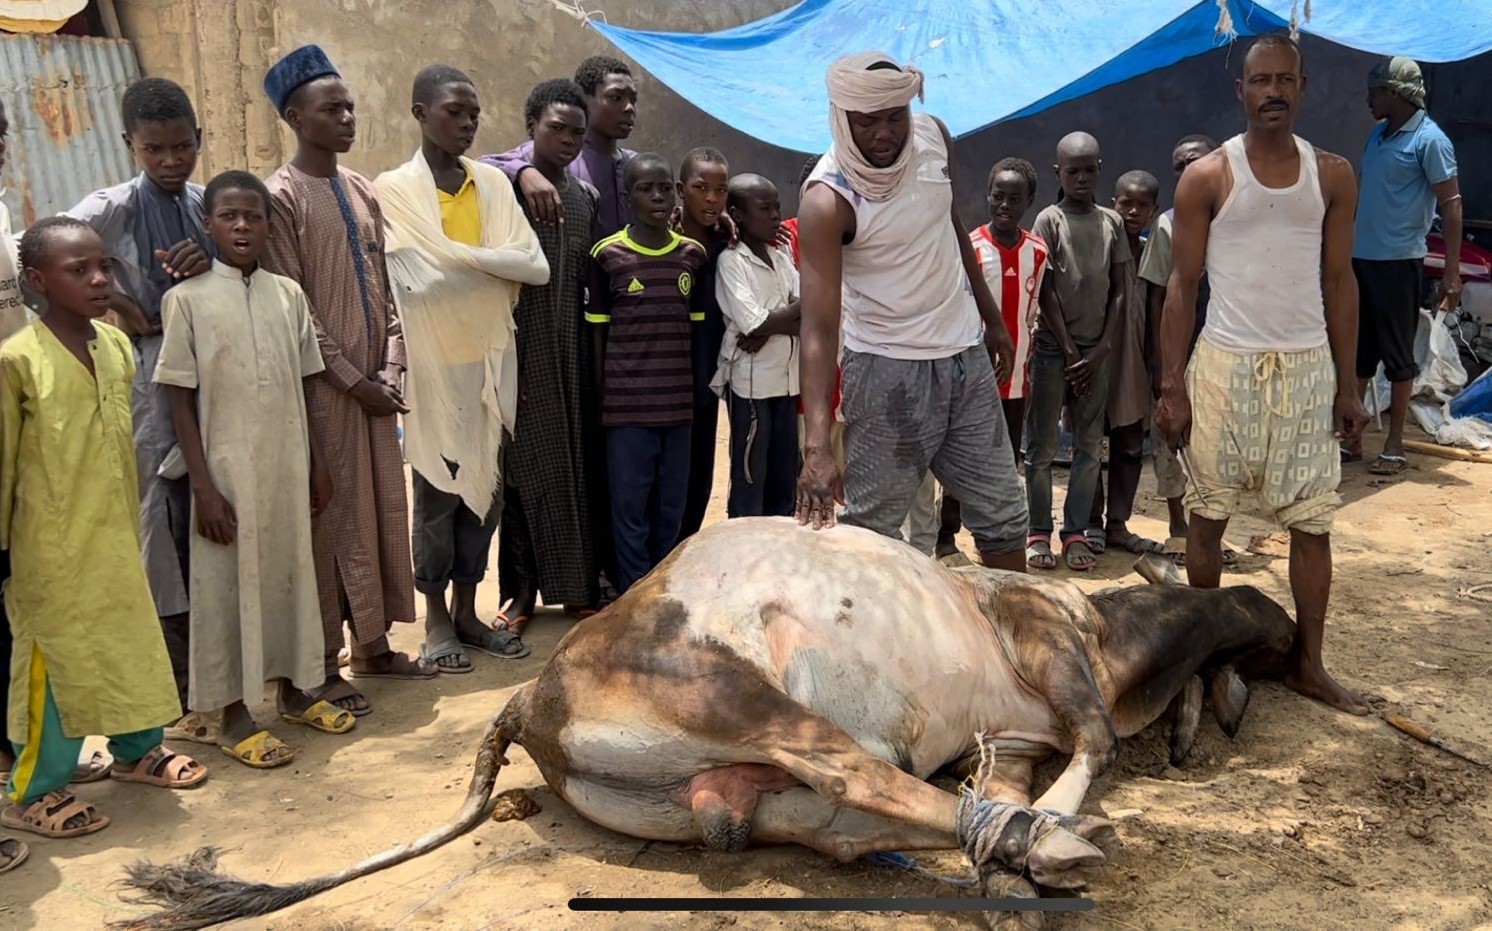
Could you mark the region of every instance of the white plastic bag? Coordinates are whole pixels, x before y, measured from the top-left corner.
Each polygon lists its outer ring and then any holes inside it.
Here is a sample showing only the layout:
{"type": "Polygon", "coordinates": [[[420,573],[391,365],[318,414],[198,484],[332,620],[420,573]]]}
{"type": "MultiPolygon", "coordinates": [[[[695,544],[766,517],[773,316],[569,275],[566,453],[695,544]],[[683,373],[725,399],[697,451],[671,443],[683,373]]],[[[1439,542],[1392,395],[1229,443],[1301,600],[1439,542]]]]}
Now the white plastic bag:
{"type": "MultiPolygon", "coordinates": [[[[1440,311],[1421,308],[1415,341],[1414,356],[1419,372],[1413,383],[1412,399],[1429,402],[1437,408],[1455,396],[1466,384],[1467,376],[1459,356],[1454,337],[1444,324],[1440,311]]],[[[1387,412],[1390,406],[1391,388],[1380,366],[1363,401],[1371,413],[1387,412]]]]}

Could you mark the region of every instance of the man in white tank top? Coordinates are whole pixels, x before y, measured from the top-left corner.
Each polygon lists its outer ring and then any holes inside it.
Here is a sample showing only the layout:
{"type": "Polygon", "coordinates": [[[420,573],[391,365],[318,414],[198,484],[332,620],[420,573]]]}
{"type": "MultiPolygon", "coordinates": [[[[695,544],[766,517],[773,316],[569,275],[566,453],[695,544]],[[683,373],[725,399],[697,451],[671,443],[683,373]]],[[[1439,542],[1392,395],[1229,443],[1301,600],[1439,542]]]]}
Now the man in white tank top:
{"type": "Polygon", "coordinates": [[[835,523],[835,502],[845,504],[842,520],[897,538],[927,471],[963,504],[963,517],[985,565],[1023,572],[1027,511],[1000,406],[996,367],[1008,372],[1014,349],[954,204],[952,142],[940,121],[910,109],[912,98],[921,96],[922,76],[915,68],[900,68],[881,52],[868,52],[839,59],[827,74],[834,144],[809,177],[799,213],[802,287],[801,386],[805,420],[805,463],[799,477],[798,519],[817,528],[835,523]],[[842,475],[831,454],[829,427],[842,322],[842,402],[845,462],[842,475]]]}
{"type": "Polygon", "coordinates": [[[1335,431],[1348,438],[1359,435],[1369,419],[1355,385],[1358,295],[1351,265],[1356,186],[1351,166],[1341,157],[1320,151],[1293,135],[1293,120],[1306,83],[1298,45],[1283,35],[1264,35],[1245,53],[1238,93],[1248,120],[1247,130],[1189,167],[1180,180],[1175,199],[1172,272],[1162,319],[1162,385],[1157,420],[1172,446],[1181,450],[1192,481],[1185,503],[1191,514],[1186,565],[1191,586],[1216,587],[1220,581],[1222,536],[1230,517],[1246,509],[1262,511],[1291,532],[1291,581],[1298,631],[1285,681],[1298,692],[1354,714],[1366,714],[1368,706],[1325,672],[1321,647],[1331,579],[1330,533],[1339,499],[1340,458],[1335,431]],[[1198,281],[1205,267],[1212,291],[1205,325],[1189,363],[1198,281]]]}

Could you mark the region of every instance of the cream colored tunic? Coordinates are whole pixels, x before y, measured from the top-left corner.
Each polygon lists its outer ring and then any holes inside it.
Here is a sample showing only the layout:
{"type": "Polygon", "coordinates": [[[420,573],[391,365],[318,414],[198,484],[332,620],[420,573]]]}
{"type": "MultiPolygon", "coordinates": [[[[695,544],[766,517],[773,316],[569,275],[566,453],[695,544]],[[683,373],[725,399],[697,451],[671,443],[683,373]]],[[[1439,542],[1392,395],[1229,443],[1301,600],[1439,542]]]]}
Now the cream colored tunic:
{"type": "Polygon", "coordinates": [[[12,575],[4,589],[13,638],[8,729],[12,742],[27,743],[33,650],[40,650],[65,735],[72,737],[127,734],[168,723],[181,715],[175,683],[139,551],[139,489],[132,436],[131,395],[135,366],[130,340],[116,328],[97,322],[89,350],[95,371],[93,375],[40,320],[20,329],[0,350],[0,545],[11,551],[12,575]]]}
{"type": "Polygon", "coordinates": [[[289,678],[298,688],[309,689],[324,681],[324,645],[311,536],[308,422],[302,379],[324,370],[309,306],[301,287],[289,279],[259,269],[247,277],[223,262],[214,262],[211,272],[186,281],[167,292],[163,300],[164,340],[153,380],[159,384],[196,389],[200,430],[209,472],[216,488],[232,504],[237,520],[237,542],[223,547],[196,533],[194,513],[190,567],[191,623],[188,703],[193,710],[212,711],[235,701],[258,703],[268,679],[289,678]]]}

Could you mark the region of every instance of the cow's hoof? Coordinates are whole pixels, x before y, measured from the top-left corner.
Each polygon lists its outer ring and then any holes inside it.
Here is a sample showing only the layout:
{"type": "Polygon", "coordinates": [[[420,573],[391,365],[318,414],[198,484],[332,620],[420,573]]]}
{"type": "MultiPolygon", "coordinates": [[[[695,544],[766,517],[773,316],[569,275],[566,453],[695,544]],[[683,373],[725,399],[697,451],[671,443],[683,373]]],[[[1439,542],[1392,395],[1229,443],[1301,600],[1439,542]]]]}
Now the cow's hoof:
{"type": "Polygon", "coordinates": [[[1194,743],[1201,716],[1204,694],[1203,680],[1197,676],[1191,676],[1174,700],[1175,714],[1170,745],[1170,764],[1175,767],[1181,766],[1189,754],[1194,743]]]}
{"type": "MultiPolygon", "coordinates": [[[[1003,899],[1034,899],[1039,897],[1039,893],[1031,883],[1018,873],[1000,870],[990,873],[982,879],[983,894],[988,898],[1003,899]]],[[[1003,910],[984,913],[989,926],[996,931],[1035,931],[1043,926],[1043,913],[1036,911],[1016,911],[1003,910]]]]}
{"type": "Polygon", "coordinates": [[[1095,881],[1108,857],[1097,845],[1068,829],[1060,828],[1043,836],[1030,850],[1026,863],[1031,878],[1041,885],[1056,889],[1078,889],[1095,881]]]}
{"type": "Polygon", "coordinates": [[[1212,671],[1209,676],[1208,687],[1216,720],[1226,736],[1232,739],[1237,736],[1249,698],[1249,688],[1230,666],[1223,666],[1212,671]]]}
{"type": "Polygon", "coordinates": [[[735,853],[745,850],[749,842],[751,830],[751,821],[742,819],[724,817],[711,820],[702,826],[702,839],[706,847],[712,850],[735,853]]]}

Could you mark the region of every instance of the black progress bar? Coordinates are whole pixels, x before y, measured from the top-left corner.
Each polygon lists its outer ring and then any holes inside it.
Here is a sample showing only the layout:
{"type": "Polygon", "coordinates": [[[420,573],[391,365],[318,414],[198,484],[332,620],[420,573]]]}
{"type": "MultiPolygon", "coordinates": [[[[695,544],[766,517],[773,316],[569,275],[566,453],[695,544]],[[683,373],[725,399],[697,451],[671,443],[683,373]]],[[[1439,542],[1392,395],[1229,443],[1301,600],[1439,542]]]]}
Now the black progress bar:
{"type": "Polygon", "coordinates": [[[1081,898],[911,898],[733,897],[579,897],[568,900],[570,911],[589,912],[957,912],[982,911],[1077,912],[1092,910],[1094,901],[1081,898]]]}

